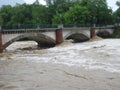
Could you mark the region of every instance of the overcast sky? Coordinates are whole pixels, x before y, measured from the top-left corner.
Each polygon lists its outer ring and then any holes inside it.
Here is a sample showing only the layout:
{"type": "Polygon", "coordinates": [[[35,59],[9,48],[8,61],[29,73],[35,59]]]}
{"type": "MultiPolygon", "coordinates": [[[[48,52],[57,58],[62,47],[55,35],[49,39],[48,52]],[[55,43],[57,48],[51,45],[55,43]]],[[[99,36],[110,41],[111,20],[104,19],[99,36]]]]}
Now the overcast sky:
{"type": "Polygon", "coordinates": [[[118,7],[116,5],[116,1],[119,1],[117,0],[107,0],[108,4],[108,6],[110,6],[113,10],[114,12],[118,7]]]}

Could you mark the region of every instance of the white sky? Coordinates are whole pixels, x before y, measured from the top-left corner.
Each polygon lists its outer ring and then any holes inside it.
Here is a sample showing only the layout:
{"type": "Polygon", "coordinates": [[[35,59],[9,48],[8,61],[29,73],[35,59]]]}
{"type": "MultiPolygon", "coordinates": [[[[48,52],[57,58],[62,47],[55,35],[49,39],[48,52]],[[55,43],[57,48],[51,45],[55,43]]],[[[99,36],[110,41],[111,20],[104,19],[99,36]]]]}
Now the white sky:
{"type": "MultiPolygon", "coordinates": [[[[34,0],[24,0],[26,3],[31,4],[36,1],[34,0]]],[[[45,5],[45,0],[39,0],[40,3],[45,5]]]]}
{"type": "MultiPolygon", "coordinates": [[[[117,8],[116,4],[115,6],[116,1],[119,1],[117,0],[107,0],[108,4],[108,6],[112,8],[114,12],[117,8]]],[[[24,0],[26,3],[31,4],[36,0],[24,0]]],[[[45,6],[45,0],[39,0],[41,4],[44,4],[45,6]]]]}
{"type": "Polygon", "coordinates": [[[108,6],[112,8],[114,12],[118,7],[116,5],[116,1],[119,1],[117,0],[107,0],[108,4],[108,6]]]}

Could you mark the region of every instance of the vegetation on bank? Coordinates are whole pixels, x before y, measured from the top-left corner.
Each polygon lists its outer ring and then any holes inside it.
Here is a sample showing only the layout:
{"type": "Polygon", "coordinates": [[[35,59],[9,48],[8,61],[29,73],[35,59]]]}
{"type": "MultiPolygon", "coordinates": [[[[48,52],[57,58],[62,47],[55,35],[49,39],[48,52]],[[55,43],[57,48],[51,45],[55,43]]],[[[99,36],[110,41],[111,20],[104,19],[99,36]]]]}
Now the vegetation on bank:
{"type": "Polygon", "coordinates": [[[116,27],[114,31],[114,32],[111,37],[114,38],[120,38],[120,26],[118,27],[116,27]]]}

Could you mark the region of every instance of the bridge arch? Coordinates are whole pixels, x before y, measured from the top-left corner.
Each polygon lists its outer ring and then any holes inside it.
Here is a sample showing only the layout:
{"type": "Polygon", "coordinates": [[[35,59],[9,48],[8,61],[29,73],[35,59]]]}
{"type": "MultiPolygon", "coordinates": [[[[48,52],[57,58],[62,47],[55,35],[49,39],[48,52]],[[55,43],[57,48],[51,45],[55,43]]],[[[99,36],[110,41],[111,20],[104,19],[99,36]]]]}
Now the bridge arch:
{"type": "Polygon", "coordinates": [[[55,46],[55,40],[50,37],[43,34],[37,33],[38,34],[34,33],[29,33],[27,34],[21,34],[13,38],[7,42],[3,45],[3,50],[13,43],[14,42],[21,39],[26,38],[27,38],[36,42],[37,42],[39,47],[44,47],[42,46],[47,47],[51,47],[55,46]]]}
{"type": "Polygon", "coordinates": [[[108,38],[112,35],[111,34],[109,31],[105,30],[101,30],[97,32],[96,35],[103,38],[108,38]]]}
{"type": "Polygon", "coordinates": [[[83,32],[71,32],[67,34],[64,38],[65,39],[72,39],[76,42],[83,42],[89,40],[89,35],[87,33],[83,32]]]}

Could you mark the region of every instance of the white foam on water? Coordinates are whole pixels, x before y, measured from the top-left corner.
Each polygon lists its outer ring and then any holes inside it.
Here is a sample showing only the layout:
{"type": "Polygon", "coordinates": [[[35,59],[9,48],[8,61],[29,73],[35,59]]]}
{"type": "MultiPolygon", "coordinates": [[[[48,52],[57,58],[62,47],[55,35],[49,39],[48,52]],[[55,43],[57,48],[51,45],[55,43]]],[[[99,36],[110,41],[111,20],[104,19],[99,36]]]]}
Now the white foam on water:
{"type": "MultiPolygon", "coordinates": [[[[23,50],[22,53],[17,52],[17,53],[11,56],[11,59],[16,60],[25,60],[39,63],[40,62],[50,63],[59,64],[63,64],[68,66],[72,66],[83,67],[86,69],[91,69],[89,70],[96,69],[107,70],[105,71],[120,73],[120,58],[119,60],[120,54],[120,39],[107,39],[103,40],[91,42],[88,42],[69,45],[67,45],[63,47],[56,47],[48,49],[46,49],[46,53],[40,54],[36,51],[34,50],[33,54],[31,51],[26,53],[25,54],[23,50]]],[[[19,43],[16,43],[14,47],[17,47],[18,49],[19,43]]],[[[33,44],[31,45],[35,45],[31,42],[28,42],[33,44]]],[[[23,44],[22,42],[21,44],[23,44]]],[[[28,46],[30,46],[29,44],[28,46]]]]}

